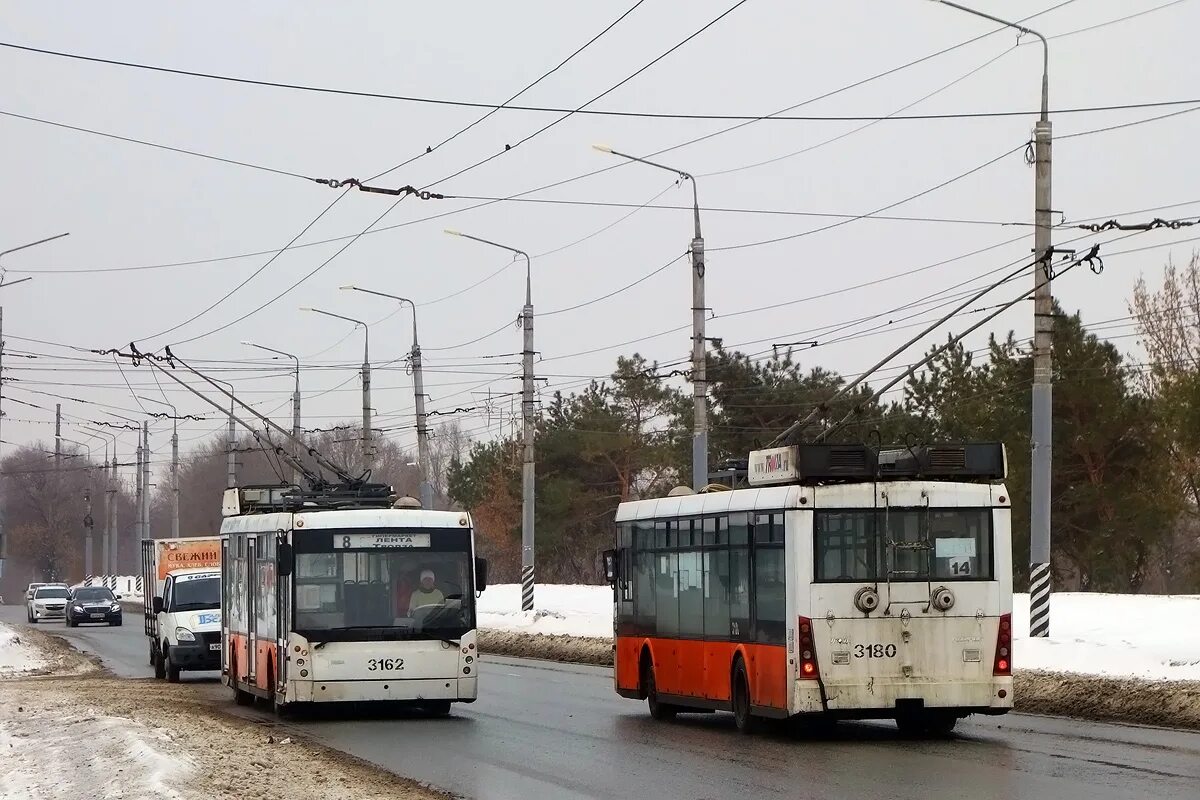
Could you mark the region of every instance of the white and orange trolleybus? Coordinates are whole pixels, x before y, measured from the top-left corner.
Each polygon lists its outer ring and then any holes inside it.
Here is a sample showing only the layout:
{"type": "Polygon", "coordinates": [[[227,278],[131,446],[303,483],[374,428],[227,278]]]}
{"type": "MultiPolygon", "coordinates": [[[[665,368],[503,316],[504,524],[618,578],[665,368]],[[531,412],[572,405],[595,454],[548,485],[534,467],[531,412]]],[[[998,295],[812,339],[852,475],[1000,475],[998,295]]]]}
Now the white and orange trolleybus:
{"type": "Polygon", "coordinates": [[[968,714],[1003,714],[1012,708],[1010,500],[1003,485],[1007,461],[1001,444],[934,445],[880,451],[866,446],[818,444],[754,451],[747,465],[749,488],[694,493],[684,488],[667,497],[622,503],[617,513],[617,548],[606,559],[615,594],[615,685],[621,696],[646,700],[655,719],[683,711],[732,710],[738,729],[752,730],[761,719],[812,715],[835,719],[893,718],[903,730],[947,733],[968,714]]]}
{"type": "Polygon", "coordinates": [[[477,695],[478,660],[475,597],[486,586],[486,562],[475,558],[472,522],[468,513],[424,510],[410,497],[395,503],[390,487],[341,493],[302,493],[278,488],[227,489],[224,506],[222,568],[223,678],[240,704],[251,704],[256,697],[273,702],[276,708],[295,704],[376,701],[406,701],[435,714],[447,714],[453,702],[473,702],[477,695]]]}

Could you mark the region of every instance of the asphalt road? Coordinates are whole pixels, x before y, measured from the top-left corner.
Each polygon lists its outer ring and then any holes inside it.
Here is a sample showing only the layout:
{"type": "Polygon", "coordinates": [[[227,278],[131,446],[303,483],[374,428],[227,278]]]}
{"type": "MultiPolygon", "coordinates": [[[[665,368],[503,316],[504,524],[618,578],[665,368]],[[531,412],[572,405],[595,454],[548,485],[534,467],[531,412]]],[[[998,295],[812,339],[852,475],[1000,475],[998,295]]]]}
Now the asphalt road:
{"type": "MultiPolygon", "coordinates": [[[[612,691],[609,670],[493,657],[484,663],[479,702],[457,706],[449,719],[423,719],[390,712],[371,718],[322,715],[278,725],[301,731],[319,742],[460,795],[481,800],[637,798],[702,800],[706,798],[810,798],[856,800],[860,798],[1098,800],[1117,798],[1167,800],[1200,798],[1200,734],[1017,714],[964,721],[952,739],[924,741],[901,739],[891,724],[842,723],[832,735],[779,732],[750,737],[739,736],[727,714],[686,716],[667,724],[651,721],[643,704],[618,698],[612,691]]],[[[150,675],[139,617],[129,615],[124,628],[52,628],[101,658],[118,674],[141,678],[150,675]]],[[[212,683],[214,702],[228,703],[231,711],[266,722],[267,713],[233,706],[223,686],[212,683]]],[[[0,620],[23,623],[23,609],[7,607],[0,620]]],[[[212,673],[196,673],[190,679],[212,681],[212,673]]]]}

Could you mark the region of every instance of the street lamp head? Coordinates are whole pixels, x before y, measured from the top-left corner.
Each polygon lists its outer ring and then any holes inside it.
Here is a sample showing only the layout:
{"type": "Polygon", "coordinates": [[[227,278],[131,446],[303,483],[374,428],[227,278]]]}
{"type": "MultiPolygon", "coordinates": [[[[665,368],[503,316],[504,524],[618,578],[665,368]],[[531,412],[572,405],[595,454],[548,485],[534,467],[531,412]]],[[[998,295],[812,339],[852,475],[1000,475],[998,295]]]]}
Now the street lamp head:
{"type": "Polygon", "coordinates": [[[299,310],[304,311],[315,311],[315,309],[311,307],[299,307],[299,310]]]}
{"type": "Polygon", "coordinates": [[[246,346],[256,346],[253,342],[242,340],[239,344],[246,346]]]}
{"type": "Polygon", "coordinates": [[[454,236],[463,236],[463,234],[459,231],[451,229],[444,229],[444,233],[454,236]]]}
{"type": "Polygon", "coordinates": [[[344,285],[339,287],[339,290],[357,290],[357,287],[353,285],[344,285]]]}
{"type": "Polygon", "coordinates": [[[606,153],[610,153],[610,154],[614,152],[612,148],[606,145],[597,144],[593,144],[592,148],[600,152],[606,153]]]}

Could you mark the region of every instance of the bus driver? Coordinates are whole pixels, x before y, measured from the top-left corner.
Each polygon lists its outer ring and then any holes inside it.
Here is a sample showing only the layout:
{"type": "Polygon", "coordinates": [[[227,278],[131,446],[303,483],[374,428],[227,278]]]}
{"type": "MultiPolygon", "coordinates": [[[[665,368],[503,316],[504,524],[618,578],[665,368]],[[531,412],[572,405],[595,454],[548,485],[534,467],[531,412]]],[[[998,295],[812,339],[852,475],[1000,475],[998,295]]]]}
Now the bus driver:
{"type": "Polygon", "coordinates": [[[436,578],[434,572],[428,569],[421,571],[419,587],[412,593],[409,605],[409,615],[412,616],[416,610],[423,607],[444,605],[445,601],[444,595],[436,586],[436,578]]]}

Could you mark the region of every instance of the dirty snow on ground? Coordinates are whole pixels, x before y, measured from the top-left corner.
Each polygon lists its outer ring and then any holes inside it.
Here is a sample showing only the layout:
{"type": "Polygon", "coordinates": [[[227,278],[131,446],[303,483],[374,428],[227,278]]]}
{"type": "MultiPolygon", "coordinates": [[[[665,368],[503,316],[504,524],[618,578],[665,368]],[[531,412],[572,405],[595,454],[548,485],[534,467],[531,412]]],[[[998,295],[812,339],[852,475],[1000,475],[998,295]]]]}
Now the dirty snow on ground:
{"type": "MultiPolygon", "coordinates": [[[[1194,633],[1200,616],[1200,596],[1109,595],[1090,593],[1059,593],[1052,596],[1050,639],[1028,638],[1029,599],[1027,594],[1013,595],[1014,664],[1018,668],[1112,676],[1129,676],[1159,680],[1200,680],[1200,637],[1194,633]]],[[[534,612],[520,612],[520,585],[504,584],[489,587],[480,597],[479,620],[481,628],[537,634],[561,634],[589,637],[612,637],[612,590],[606,586],[566,585],[537,585],[534,612]]]]}
{"type": "Polygon", "coordinates": [[[174,786],[187,786],[194,771],[192,761],[181,754],[165,731],[152,729],[128,719],[101,715],[92,710],[71,707],[39,711],[21,707],[17,714],[6,714],[0,722],[0,750],[5,754],[3,771],[0,775],[0,798],[102,797],[107,798],[182,798],[174,786]]]}
{"type": "Polygon", "coordinates": [[[19,632],[10,626],[0,623],[0,678],[9,677],[42,669],[47,666],[48,660],[42,650],[23,638],[19,632]]]}

